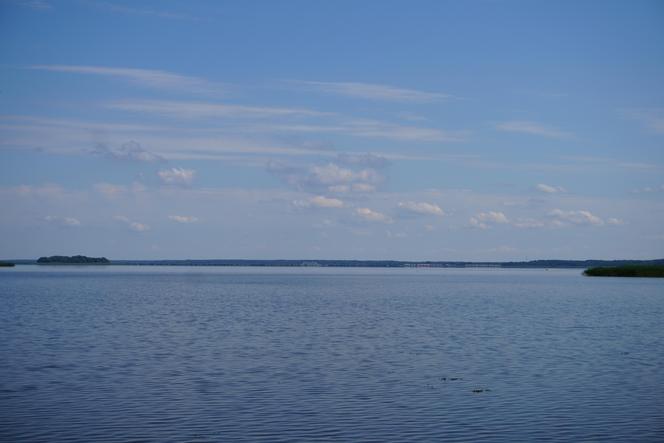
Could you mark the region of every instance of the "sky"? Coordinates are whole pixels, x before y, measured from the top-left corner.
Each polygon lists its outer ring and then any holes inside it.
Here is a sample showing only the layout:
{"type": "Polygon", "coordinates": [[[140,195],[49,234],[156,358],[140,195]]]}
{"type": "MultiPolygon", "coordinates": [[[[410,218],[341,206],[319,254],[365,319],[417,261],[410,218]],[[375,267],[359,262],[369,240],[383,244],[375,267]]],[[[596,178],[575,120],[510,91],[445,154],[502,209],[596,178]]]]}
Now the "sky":
{"type": "Polygon", "coordinates": [[[648,259],[664,257],[664,3],[660,1],[333,1],[240,1],[0,0],[0,259],[80,254],[118,259],[278,259],[513,260],[554,259],[648,259]]]}

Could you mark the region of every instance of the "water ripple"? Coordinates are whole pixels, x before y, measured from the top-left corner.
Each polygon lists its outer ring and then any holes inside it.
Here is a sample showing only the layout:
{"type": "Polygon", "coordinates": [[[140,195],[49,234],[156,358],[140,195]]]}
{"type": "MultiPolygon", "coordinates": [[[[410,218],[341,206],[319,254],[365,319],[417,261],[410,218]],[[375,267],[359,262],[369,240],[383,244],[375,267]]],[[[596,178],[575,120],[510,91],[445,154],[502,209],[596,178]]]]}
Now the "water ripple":
{"type": "Polygon", "coordinates": [[[366,271],[285,271],[173,270],[156,267],[150,270],[3,272],[0,276],[0,352],[0,441],[134,442],[449,441],[664,441],[664,286],[641,279],[615,286],[609,281],[584,279],[574,272],[366,271]]]}

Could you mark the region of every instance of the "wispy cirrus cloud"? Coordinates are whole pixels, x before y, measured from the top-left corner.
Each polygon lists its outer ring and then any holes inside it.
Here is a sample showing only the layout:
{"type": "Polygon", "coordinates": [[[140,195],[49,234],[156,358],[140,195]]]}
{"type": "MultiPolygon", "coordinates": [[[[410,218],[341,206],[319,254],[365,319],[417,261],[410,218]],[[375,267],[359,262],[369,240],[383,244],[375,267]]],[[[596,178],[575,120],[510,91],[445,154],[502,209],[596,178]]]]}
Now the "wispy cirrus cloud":
{"type": "Polygon", "coordinates": [[[31,65],[30,69],[55,72],[98,76],[121,79],[142,86],[158,89],[203,94],[221,95],[228,89],[225,85],[209,81],[200,77],[187,76],[166,71],[134,68],[78,65],[31,65]]]}
{"type": "Polygon", "coordinates": [[[281,143],[273,140],[257,140],[243,132],[236,135],[229,135],[227,129],[216,126],[204,128],[181,128],[166,124],[160,125],[144,125],[120,123],[106,123],[77,120],[37,118],[22,116],[0,115],[0,148],[27,149],[58,154],[86,154],[101,155],[114,159],[147,161],[195,159],[215,160],[232,158],[237,159],[254,158],[258,155],[281,156],[317,156],[336,157],[339,152],[320,148],[281,143]],[[140,148],[126,140],[140,140],[140,148]]]}
{"type": "Polygon", "coordinates": [[[130,141],[123,143],[118,147],[114,147],[103,143],[98,144],[92,151],[92,153],[117,160],[123,160],[145,162],[163,161],[164,159],[160,156],[146,150],[137,141],[130,140],[130,141]]]}
{"type": "Polygon", "coordinates": [[[654,169],[662,169],[664,165],[653,162],[651,163],[641,162],[637,162],[629,160],[611,158],[592,156],[562,156],[561,159],[570,162],[572,166],[576,165],[580,165],[583,167],[590,165],[594,167],[603,167],[627,169],[639,169],[643,170],[654,169]]]}
{"type": "Polygon", "coordinates": [[[535,188],[539,191],[542,192],[549,194],[553,194],[556,193],[565,192],[564,188],[559,186],[555,186],[539,183],[541,184],[537,184],[535,188]]]}
{"type": "Polygon", "coordinates": [[[621,111],[624,115],[640,122],[651,131],[660,134],[664,134],[664,108],[643,108],[641,109],[629,109],[621,111]]]}
{"type": "Polygon", "coordinates": [[[168,218],[169,220],[182,224],[186,224],[195,223],[199,221],[198,217],[193,216],[175,215],[169,215],[168,218]]]}
{"type": "Polygon", "coordinates": [[[521,229],[528,229],[543,228],[547,225],[544,221],[529,217],[524,218],[519,218],[512,222],[512,226],[521,229]]]}
{"type": "Polygon", "coordinates": [[[371,153],[339,153],[337,159],[340,163],[351,166],[364,166],[378,169],[386,167],[390,164],[390,160],[382,155],[371,153]]]}
{"type": "Polygon", "coordinates": [[[530,121],[507,121],[495,125],[495,128],[501,131],[506,132],[522,133],[541,136],[551,138],[568,138],[572,136],[572,133],[565,132],[553,127],[530,121]]]}
{"type": "Polygon", "coordinates": [[[131,194],[136,196],[146,192],[146,188],[141,182],[134,182],[129,186],[112,184],[104,182],[100,182],[93,185],[94,190],[106,198],[113,200],[131,194]]]}
{"type": "Polygon", "coordinates": [[[316,207],[321,208],[340,208],[344,207],[344,203],[342,200],[335,198],[331,198],[319,195],[310,198],[306,200],[297,200],[293,201],[294,206],[302,208],[316,207]]]}
{"type": "Polygon", "coordinates": [[[583,226],[602,226],[605,222],[599,217],[586,210],[568,210],[554,209],[547,214],[553,219],[553,225],[556,226],[574,225],[583,226]]]}
{"type": "Polygon", "coordinates": [[[466,140],[468,133],[464,131],[446,131],[434,128],[411,126],[365,119],[355,119],[329,124],[275,124],[257,127],[258,130],[281,132],[320,133],[335,133],[357,137],[378,138],[405,141],[440,142],[461,142],[466,140]]]}
{"type": "Polygon", "coordinates": [[[317,91],[324,93],[370,100],[389,101],[403,103],[426,103],[442,101],[451,98],[451,95],[435,92],[430,92],[396,87],[387,85],[356,82],[333,82],[311,81],[301,81],[296,83],[302,86],[306,89],[317,91]]]}
{"type": "Polygon", "coordinates": [[[105,197],[109,199],[115,199],[121,196],[127,192],[127,187],[122,185],[116,185],[108,183],[98,183],[94,185],[94,189],[105,197]]]}
{"type": "Polygon", "coordinates": [[[61,226],[73,227],[77,227],[81,225],[81,222],[77,219],[73,217],[53,216],[49,215],[45,217],[44,216],[44,220],[50,223],[61,226]]]}
{"type": "Polygon", "coordinates": [[[657,186],[647,186],[645,187],[632,190],[631,192],[635,194],[644,193],[649,193],[664,192],[664,184],[657,186]]]}
{"type": "Polygon", "coordinates": [[[65,188],[57,184],[46,184],[41,186],[23,185],[10,188],[11,192],[21,197],[37,197],[51,199],[62,197],[66,194],[65,188]]]}
{"type": "Polygon", "coordinates": [[[222,117],[245,118],[288,117],[295,116],[313,116],[330,115],[328,113],[299,108],[293,108],[258,106],[249,106],[217,103],[156,100],[127,100],[113,102],[106,105],[108,108],[134,112],[158,114],[165,116],[191,119],[196,118],[215,118],[222,117]]]}
{"type": "Polygon", "coordinates": [[[42,0],[12,0],[12,3],[35,10],[42,11],[54,9],[53,8],[52,4],[46,1],[42,0]]]}

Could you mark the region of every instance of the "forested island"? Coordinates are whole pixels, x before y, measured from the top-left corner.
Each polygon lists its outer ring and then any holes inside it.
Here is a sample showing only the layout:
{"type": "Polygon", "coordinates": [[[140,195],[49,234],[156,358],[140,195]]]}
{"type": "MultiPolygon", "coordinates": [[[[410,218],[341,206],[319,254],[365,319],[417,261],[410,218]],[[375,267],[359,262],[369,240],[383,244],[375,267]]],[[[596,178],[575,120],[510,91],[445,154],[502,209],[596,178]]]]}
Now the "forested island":
{"type": "Polygon", "coordinates": [[[81,255],[77,255],[73,256],[57,256],[41,257],[37,260],[37,264],[96,264],[107,265],[112,263],[105,257],[89,257],[81,255]]]}
{"type": "Polygon", "coordinates": [[[664,265],[622,265],[624,266],[606,267],[596,267],[590,268],[584,271],[584,275],[588,276],[613,277],[649,277],[664,278],[664,265]]]}

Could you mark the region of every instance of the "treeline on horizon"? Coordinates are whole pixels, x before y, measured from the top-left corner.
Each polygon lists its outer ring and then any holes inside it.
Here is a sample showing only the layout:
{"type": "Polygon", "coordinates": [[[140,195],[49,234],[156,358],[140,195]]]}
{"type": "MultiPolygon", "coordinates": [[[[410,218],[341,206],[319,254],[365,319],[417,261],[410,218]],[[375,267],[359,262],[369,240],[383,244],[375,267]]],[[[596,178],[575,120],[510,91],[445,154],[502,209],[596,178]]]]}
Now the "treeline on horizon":
{"type": "Polygon", "coordinates": [[[502,262],[437,261],[407,261],[385,260],[262,260],[240,259],[210,259],[208,260],[114,260],[112,264],[123,265],[161,265],[184,266],[260,266],[295,267],[379,267],[392,268],[415,267],[449,267],[453,268],[474,267],[528,268],[584,268],[600,266],[618,266],[632,264],[653,265],[657,264],[664,265],[664,259],[648,260],[542,260],[502,262]]]}
{"type": "Polygon", "coordinates": [[[152,260],[109,260],[105,257],[90,257],[78,255],[74,256],[58,256],[42,257],[37,260],[11,260],[17,264],[99,264],[153,266],[231,266],[278,267],[370,267],[393,268],[424,267],[454,268],[475,267],[522,268],[576,268],[613,267],[629,265],[664,265],[664,259],[646,260],[540,260],[524,261],[490,262],[450,261],[409,261],[387,260],[297,260],[219,259],[152,260]]]}
{"type": "Polygon", "coordinates": [[[501,262],[436,261],[408,261],[386,260],[263,260],[241,259],[219,259],[197,260],[113,260],[111,264],[120,265],[154,265],[187,266],[248,266],[305,267],[375,267],[392,268],[415,267],[491,267],[514,268],[585,268],[599,266],[617,266],[629,264],[659,264],[664,265],[664,259],[650,260],[544,260],[501,262]]]}

